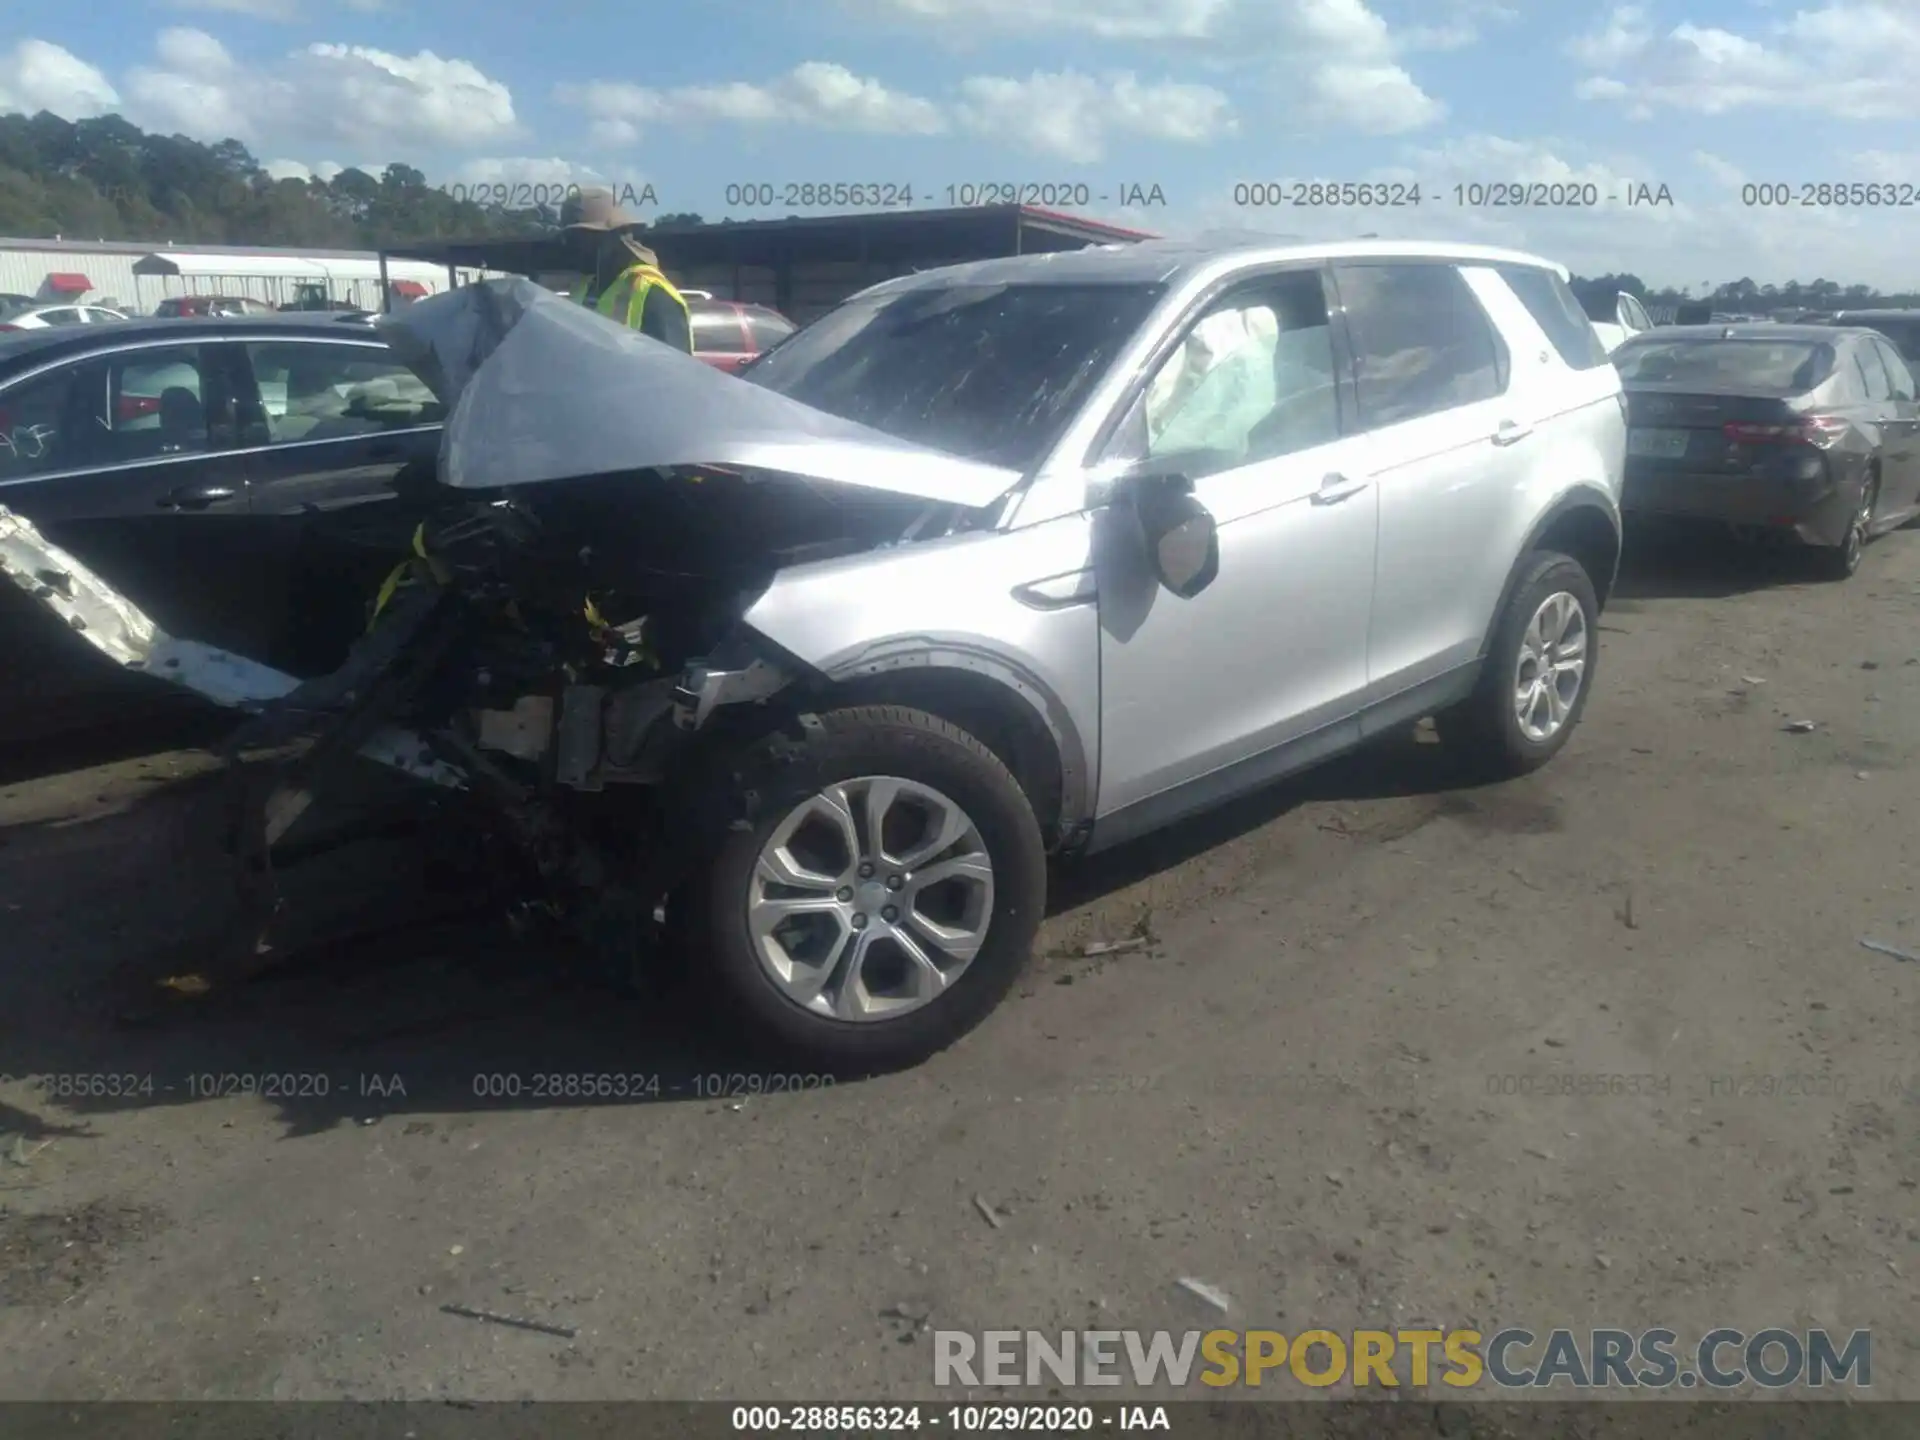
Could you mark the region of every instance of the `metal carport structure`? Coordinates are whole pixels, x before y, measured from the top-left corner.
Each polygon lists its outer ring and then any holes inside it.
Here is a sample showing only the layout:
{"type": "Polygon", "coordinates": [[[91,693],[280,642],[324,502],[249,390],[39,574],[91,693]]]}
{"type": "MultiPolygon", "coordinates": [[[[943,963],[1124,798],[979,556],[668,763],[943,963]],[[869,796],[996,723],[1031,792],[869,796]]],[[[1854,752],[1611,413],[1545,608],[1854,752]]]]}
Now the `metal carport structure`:
{"type": "MultiPolygon", "coordinates": [[[[1156,238],[1150,233],[1029,206],[1000,205],[968,208],[863,212],[842,215],[655,227],[638,232],[676,284],[707,291],[717,297],[770,305],[801,324],[867,286],[909,271],[986,258],[1130,243],[1156,238]]],[[[502,271],[539,279],[569,270],[558,237],[438,242],[393,247],[381,252],[382,263],[423,263],[453,269],[502,271]]]]}

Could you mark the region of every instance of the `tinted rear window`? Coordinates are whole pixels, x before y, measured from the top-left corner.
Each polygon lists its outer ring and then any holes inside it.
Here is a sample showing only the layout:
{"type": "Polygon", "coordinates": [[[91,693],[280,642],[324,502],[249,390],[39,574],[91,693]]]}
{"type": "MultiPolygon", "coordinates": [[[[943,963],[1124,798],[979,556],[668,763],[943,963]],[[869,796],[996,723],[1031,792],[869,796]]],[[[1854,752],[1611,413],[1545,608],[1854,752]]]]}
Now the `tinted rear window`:
{"type": "Polygon", "coordinates": [[[1501,270],[1503,278],[1545,333],[1564,363],[1574,370],[1594,369],[1607,363],[1607,352],[1569,286],[1554,272],[1539,268],[1515,266],[1501,270]]]}
{"type": "Polygon", "coordinates": [[[1796,394],[1815,387],[1832,373],[1837,355],[1833,346],[1825,343],[1758,339],[1634,340],[1615,353],[1614,361],[1625,381],[1694,386],[1719,391],[1796,394]]]}
{"type": "Polygon", "coordinates": [[[984,462],[1026,472],[1038,464],[1162,295],[1157,285],[942,285],[850,300],[797,332],[745,370],[743,377],[814,407],[904,439],[984,462]]]}

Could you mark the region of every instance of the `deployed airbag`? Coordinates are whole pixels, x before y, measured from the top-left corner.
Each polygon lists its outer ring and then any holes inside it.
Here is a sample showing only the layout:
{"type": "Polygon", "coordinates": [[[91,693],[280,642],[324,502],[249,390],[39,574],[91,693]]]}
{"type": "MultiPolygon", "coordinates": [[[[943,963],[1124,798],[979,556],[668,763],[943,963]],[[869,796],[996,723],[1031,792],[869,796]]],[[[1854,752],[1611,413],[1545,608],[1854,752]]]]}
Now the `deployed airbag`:
{"type": "Polygon", "coordinates": [[[619,325],[528,279],[485,281],[421,301],[380,319],[377,326],[396,353],[419,373],[451,411],[441,440],[440,479],[451,487],[483,490],[676,466],[739,466],[975,508],[992,505],[1019,481],[1015,473],[905,442],[714,369],[665,344],[619,325]]]}

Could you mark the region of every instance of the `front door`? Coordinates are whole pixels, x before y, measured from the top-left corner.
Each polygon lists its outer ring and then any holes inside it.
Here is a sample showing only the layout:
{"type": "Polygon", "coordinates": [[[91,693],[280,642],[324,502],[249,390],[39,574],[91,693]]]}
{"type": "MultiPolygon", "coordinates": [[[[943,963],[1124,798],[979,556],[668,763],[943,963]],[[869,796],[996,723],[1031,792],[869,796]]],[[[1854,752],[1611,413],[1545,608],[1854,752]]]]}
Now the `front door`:
{"type": "Polygon", "coordinates": [[[1329,316],[1323,272],[1311,267],[1251,278],[1207,304],[1135,398],[1104,463],[1118,465],[1148,459],[1178,467],[1219,525],[1220,563],[1217,580],[1193,599],[1179,599],[1155,583],[1136,538],[1129,544],[1125,506],[1112,506],[1096,520],[1102,657],[1102,712],[1099,814],[1108,834],[1150,828],[1344,744],[1356,734],[1355,708],[1366,681],[1366,638],[1373,589],[1378,493],[1341,425],[1344,363],[1329,316]]]}
{"type": "Polygon", "coordinates": [[[254,514],[264,550],[272,555],[284,581],[273,602],[282,609],[284,645],[274,659],[296,673],[319,673],[336,667],[366,620],[366,606],[385,574],[406,554],[433,482],[444,408],[428,387],[382,345],[370,342],[293,337],[242,344],[241,424],[254,514]]]}

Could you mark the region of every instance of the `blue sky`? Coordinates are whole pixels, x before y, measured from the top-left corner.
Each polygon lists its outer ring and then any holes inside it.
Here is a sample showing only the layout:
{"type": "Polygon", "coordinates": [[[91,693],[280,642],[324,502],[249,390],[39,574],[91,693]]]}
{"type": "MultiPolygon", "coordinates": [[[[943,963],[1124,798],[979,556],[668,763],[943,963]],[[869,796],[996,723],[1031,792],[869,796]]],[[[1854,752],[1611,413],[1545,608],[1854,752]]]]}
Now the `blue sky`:
{"type": "Polygon", "coordinates": [[[441,184],[611,182],[669,212],[786,214],[789,183],[910,187],[916,204],[946,203],[948,186],[1039,185],[1068,208],[1168,233],[1233,226],[1313,236],[1372,233],[1513,242],[1585,271],[1631,269],[1658,283],[1826,278],[1910,286],[1920,268],[1920,2],[1705,0],[1613,7],[1535,0],[728,0],[516,6],[482,0],[96,0],[81,26],[70,0],[10,0],[0,43],[0,110],[46,108],[73,117],[115,109],[146,127],[244,141],[279,173],[404,159],[441,184]],[[1236,205],[1235,185],[1261,181],[1418,182],[1420,205],[1345,207],[1236,205]],[[1908,208],[1765,207],[1743,186],[1861,182],[1905,187],[1908,208]],[[1505,181],[1555,185],[1598,206],[1492,208],[1455,192],[1505,181]],[[728,203],[728,185],[772,186],[772,210],[728,203]],[[1157,187],[1165,204],[1122,206],[1126,186],[1157,187]],[[1624,196],[1642,183],[1671,202],[1630,208],[1624,196]]]}

